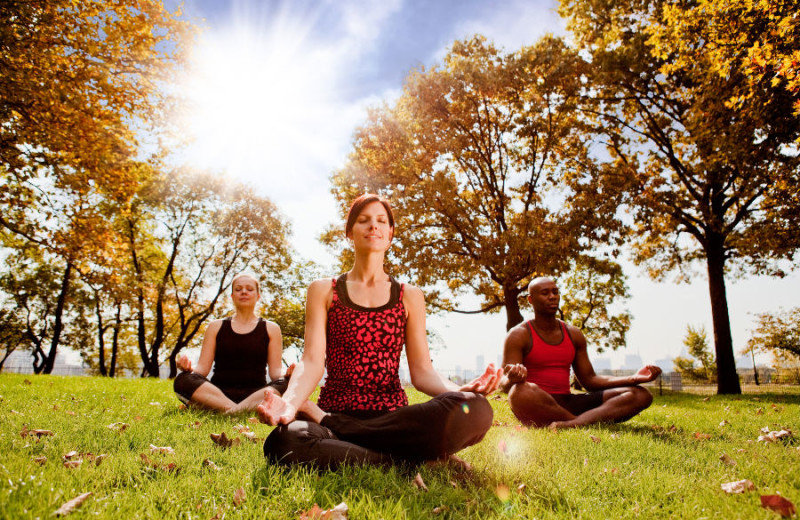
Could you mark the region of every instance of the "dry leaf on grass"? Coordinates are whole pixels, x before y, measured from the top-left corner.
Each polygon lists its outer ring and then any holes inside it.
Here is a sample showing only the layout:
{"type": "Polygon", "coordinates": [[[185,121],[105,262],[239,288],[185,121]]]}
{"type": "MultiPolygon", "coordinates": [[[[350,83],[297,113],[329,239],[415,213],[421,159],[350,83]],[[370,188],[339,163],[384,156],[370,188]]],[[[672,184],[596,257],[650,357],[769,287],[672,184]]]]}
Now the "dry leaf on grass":
{"type": "Polygon", "coordinates": [[[246,495],[245,490],[241,487],[234,492],[233,497],[233,502],[235,506],[238,506],[242,504],[246,499],[246,495]]]}
{"type": "Polygon", "coordinates": [[[796,512],[796,507],[792,502],[780,495],[761,495],[760,498],[762,507],[773,511],[784,517],[788,517],[793,516],[796,512]]]}
{"type": "Polygon", "coordinates": [[[739,493],[743,493],[746,491],[751,491],[755,489],[753,482],[747,479],[726,483],[720,484],[723,491],[730,494],[739,493]]]}
{"type": "Polygon", "coordinates": [[[212,469],[219,471],[220,469],[214,462],[209,459],[204,459],[202,465],[205,466],[209,467],[212,469]]]}
{"type": "Polygon", "coordinates": [[[126,423],[122,422],[114,422],[106,427],[119,433],[120,433],[124,432],[130,425],[126,423]]]}
{"type": "Polygon", "coordinates": [[[258,418],[256,417],[249,417],[248,420],[248,422],[256,424],[260,422],[258,418]]]}
{"type": "Polygon", "coordinates": [[[38,456],[40,457],[36,457],[32,460],[35,460],[33,461],[40,465],[44,465],[46,463],[47,459],[47,457],[45,456],[38,456]]]}
{"type": "Polygon", "coordinates": [[[521,494],[524,494],[526,490],[526,484],[522,483],[524,484],[520,484],[517,488],[517,492],[521,494]]]}
{"type": "Polygon", "coordinates": [[[227,448],[233,446],[237,446],[241,443],[240,439],[229,439],[226,434],[223,432],[219,434],[210,434],[212,441],[223,448],[227,448]]]}
{"type": "Polygon", "coordinates": [[[313,507],[307,511],[301,513],[299,519],[300,520],[348,520],[348,506],[343,502],[333,508],[328,510],[323,510],[315,503],[313,507]]]}
{"type": "Polygon", "coordinates": [[[29,430],[26,424],[20,432],[20,437],[24,438],[30,435],[34,436],[38,439],[44,436],[55,436],[54,432],[50,430],[38,429],[29,430]]]}
{"type": "Polygon", "coordinates": [[[67,460],[75,458],[78,454],[78,452],[74,450],[71,451],[63,455],[62,458],[65,460],[67,460]]]}
{"type": "Polygon", "coordinates": [[[101,454],[95,457],[95,465],[98,466],[101,464],[104,459],[108,457],[108,455],[106,454],[101,454]]]}
{"type": "Polygon", "coordinates": [[[78,507],[92,495],[92,492],[87,492],[63,504],[54,514],[57,516],[64,516],[71,513],[74,509],[78,507]]]}
{"type": "Polygon", "coordinates": [[[422,478],[420,473],[417,473],[412,482],[412,485],[417,488],[427,492],[429,490],[428,489],[422,478]]]}
{"type": "Polygon", "coordinates": [[[723,453],[720,457],[719,459],[723,464],[731,466],[735,466],[737,464],[735,460],[730,457],[727,453],[723,453]]]}
{"type": "Polygon", "coordinates": [[[504,484],[500,484],[496,487],[495,492],[496,495],[501,501],[506,502],[510,497],[510,491],[508,486],[504,484]]]}
{"type": "Polygon", "coordinates": [[[770,431],[769,427],[764,427],[761,431],[765,435],[760,435],[757,440],[759,442],[776,442],[780,440],[785,438],[787,439],[792,437],[792,432],[784,429],[777,431],[770,431]]]}
{"type": "Polygon", "coordinates": [[[177,472],[179,471],[175,463],[162,464],[152,460],[145,454],[141,452],[140,457],[142,462],[148,466],[154,469],[159,470],[163,470],[169,472],[177,472]]]}
{"type": "Polygon", "coordinates": [[[201,421],[194,421],[193,423],[189,423],[188,427],[189,426],[193,428],[198,428],[202,425],[201,421]]]}
{"type": "Polygon", "coordinates": [[[711,434],[704,433],[700,432],[694,432],[694,438],[700,440],[707,440],[711,438],[711,434]]]}
{"type": "Polygon", "coordinates": [[[590,435],[589,438],[595,443],[600,443],[601,441],[602,440],[598,437],[593,435],[590,435]]]}
{"type": "Polygon", "coordinates": [[[82,463],[82,459],[76,459],[74,460],[66,460],[63,462],[63,466],[67,468],[75,468],[79,467],[82,463]]]}
{"type": "Polygon", "coordinates": [[[164,447],[159,447],[152,444],[149,445],[151,453],[162,453],[167,454],[174,455],[174,449],[171,447],[166,446],[164,447]]]}
{"type": "Polygon", "coordinates": [[[450,509],[446,506],[437,506],[432,509],[433,514],[440,514],[440,513],[448,511],[450,509]]]}

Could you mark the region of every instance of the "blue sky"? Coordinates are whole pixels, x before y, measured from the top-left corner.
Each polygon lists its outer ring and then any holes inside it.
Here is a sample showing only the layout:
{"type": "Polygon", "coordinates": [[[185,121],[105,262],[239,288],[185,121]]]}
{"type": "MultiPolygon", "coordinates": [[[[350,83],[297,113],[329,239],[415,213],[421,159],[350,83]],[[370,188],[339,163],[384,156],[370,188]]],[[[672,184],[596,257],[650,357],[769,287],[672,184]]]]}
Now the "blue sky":
{"type": "MultiPolygon", "coordinates": [[[[532,43],[547,32],[564,33],[564,25],[555,12],[556,3],[548,0],[404,0],[368,1],[337,0],[247,1],[184,0],[184,13],[205,28],[194,56],[194,64],[183,86],[193,104],[184,121],[197,139],[187,152],[188,162],[250,184],[255,190],[273,199],[293,224],[295,246],[302,255],[325,264],[332,260],[316,240],[326,226],[337,219],[328,179],[332,172],[343,165],[350,149],[352,132],[365,119],[366,108],[394,101],[401,90],[404,78],[412,68],[436,66],[454,40],[480,33],[509,51],[532,43]]],[[[713,344],[709,299],[704,273],[701,265],[692,285],[652,282],[637,268],[627,268],[632,298],[626,305],[634,317],[626,350],[609,355],[613,367],[621,366],[626,355],[637,355],[647,363],[680,354],[687,324],[705,327],[713,344]]],[[[503,314],[484,316],[429,316],[429,325],[439,333],[447,347],[432,353],[438,369],[473,368],[477,355],[489,362],[498,360],[505,335],[503,314]]],[[[728,290],[735,349],[743,348],[753,326],[753,314],[796,306],[799,275],[786,279],[750,278],[729,284],[728,290]]],[[[167,0],[168,8],[178,4],[177,0],[167,0]]]]}

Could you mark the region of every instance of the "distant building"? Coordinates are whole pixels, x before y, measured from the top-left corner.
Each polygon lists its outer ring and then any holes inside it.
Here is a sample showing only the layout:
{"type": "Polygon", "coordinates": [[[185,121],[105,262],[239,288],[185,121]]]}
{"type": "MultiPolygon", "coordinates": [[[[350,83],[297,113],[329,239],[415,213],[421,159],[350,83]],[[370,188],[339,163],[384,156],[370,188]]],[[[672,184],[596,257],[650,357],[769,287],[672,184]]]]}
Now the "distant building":
{"type": "Polygon", "coordinates": [[[626,354],[625,357],[623,366],[620,368],[627,369],[636,369],[641,368],[644,364],[640,355],[638,354],[626,354]]]}
{"type": "Polygon", "coordinates": [[[592,360],[592,364],[596,372],[607,370],[611,370],[611,359],[607,357],[598,357],[592,360]]]}

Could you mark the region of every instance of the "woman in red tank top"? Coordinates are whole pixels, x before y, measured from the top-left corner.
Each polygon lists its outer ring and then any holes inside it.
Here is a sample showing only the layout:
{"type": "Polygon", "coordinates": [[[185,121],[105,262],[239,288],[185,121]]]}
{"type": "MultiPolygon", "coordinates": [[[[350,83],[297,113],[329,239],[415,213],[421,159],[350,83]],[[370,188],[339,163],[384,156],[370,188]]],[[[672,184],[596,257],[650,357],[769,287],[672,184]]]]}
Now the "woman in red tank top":
{"type": "Polygon", "coordinates": [[[310,463],[331,468],[345,462],[385,463],[394,460],[427,460],[445,458],[481,439],[492,423],[492,410],[484,396],[496,388],[500,375],[492,366],[484,377],[460,388],[439,374],[432,367],[426,334],[424,296],[418,288],[398,283],[384,271],[384,258],[394,234],[394,220],[389,203],[377,195],[365,194],[356,199],[351,206],[346,225],[346,234],[354,249],[354,264],[350,271],[336,278],[317,280],[308,288],[304,352],[283,399],[268,395],[257,411],[265,423],[279,425],[266,440],[264,450],[266,456],[282,463],[310,463]],[[411,378],[415,388],[433,397],[430,401],[409,406],[399,379],[399,360],[405,347],[411,378]],[[307,400],[327,369],[327,378],[317,405],[307,400]],[[298,412],[310,420],[295,420],[298,412]]]}

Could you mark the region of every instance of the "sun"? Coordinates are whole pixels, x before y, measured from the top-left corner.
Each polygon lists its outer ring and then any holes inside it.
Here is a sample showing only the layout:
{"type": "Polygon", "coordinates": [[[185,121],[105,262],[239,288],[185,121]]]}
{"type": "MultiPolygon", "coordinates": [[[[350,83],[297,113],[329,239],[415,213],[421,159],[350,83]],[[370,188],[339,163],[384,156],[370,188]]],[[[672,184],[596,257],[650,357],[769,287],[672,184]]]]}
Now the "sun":
{"type": "Polygon", "coordinates": [[[330,89],[335,82],[333,71],[325,65],[331,62],[327,49],[310,38],[310,27],[306,24],[279,17],[269,23],[255,23],[251,20],[240,20],[229,28],[204,34],[194,50],[189,73],[182,87],[188,106],[181,122],[191,141],[190,162],[199,166],[249,176],[255,174],[274,175],[280,172],[265,171],[274,157],[297,149],[304,144],[308,132],[329,102],[330,89]]]}

